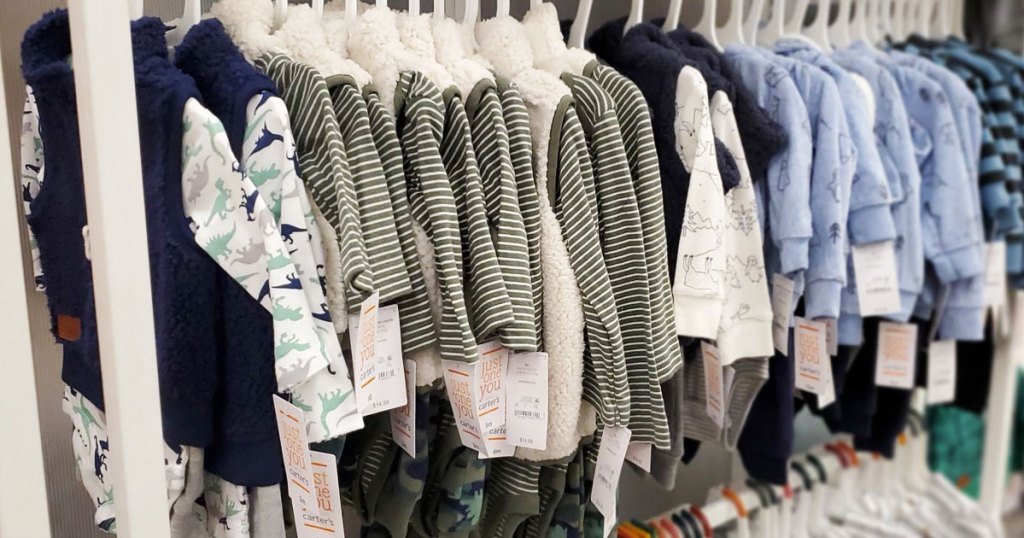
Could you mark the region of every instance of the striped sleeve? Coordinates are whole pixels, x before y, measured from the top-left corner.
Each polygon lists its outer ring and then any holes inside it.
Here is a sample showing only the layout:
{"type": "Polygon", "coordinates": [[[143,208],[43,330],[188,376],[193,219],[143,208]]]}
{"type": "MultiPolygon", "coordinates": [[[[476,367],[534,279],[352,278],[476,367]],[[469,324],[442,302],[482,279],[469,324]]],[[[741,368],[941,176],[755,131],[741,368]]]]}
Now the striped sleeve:
{"type": "Polygon", "coordinates": [[[477,155],[488,220],[494,228],[495,248],[502,276],[508,289],[514,319],[512,323],[500,329],[499,334],[502,345],[516,351],[537,351],[536,323],[533,307],[528,240],[523,216],[521,212],[510,148],[509,135],[494,80],[484,80],[477,85],[467,99],[466,110],[469,119],[473,146],[477,155]]]}

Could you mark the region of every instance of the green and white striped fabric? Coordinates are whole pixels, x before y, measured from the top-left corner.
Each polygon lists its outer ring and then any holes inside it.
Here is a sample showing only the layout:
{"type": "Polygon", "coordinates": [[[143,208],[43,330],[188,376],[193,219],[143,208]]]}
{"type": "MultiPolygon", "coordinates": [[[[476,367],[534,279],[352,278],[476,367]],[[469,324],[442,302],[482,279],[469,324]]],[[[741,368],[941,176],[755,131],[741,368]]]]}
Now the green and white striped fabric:
{"type": "Polygon", "coordinates": [[[477,345],[469,319],[464,291],[462,243],[454,194],[441,157],[440,146],[445,117],[443,100],[440,90],[420,73],[408,72],[401,74],[396,90],[396,123],[403,150],[409,203],[412,215],[423,227],[433,244],[436,269],[443,297],[439,335],[441,354],[446,359],[472,362],[478,359],[477,345]]]}
{"type": "Polygon", "coordinates": [[[647,265],[651,304],[651,330],[654,348],[654,360],[659,380],[663,382],[671,378],[683,365],[682,351],[675,333],[671,286],[669,278],[666,233],[660,171],[649,110],[644,96],[634,83],[613,69],[593,61],[583,73],[598,82],[613,99],[631,172],[640,215],[644,244],[644,255],[647,265]]]}
{"type": "Polygon", "coordinates": [[[532,139],[527,108],[519,90],[506,79],[498,77],[496,82],[508,135],[510,154],[519,202],[519,210],[522,216],[528,244],[529,269],[532,294],[534,322],[538,349],[543,349],[543,282],[541,262],[541,217],[532,159],[532,139]]]}
{"type": "Polygon", "coordinates": [[[372,137],[382,164],[393,211],[406,272],[410,279],[411,293],[398,300],[402,334],[403,353],[409,354],[431,347],[437,342],[437,336],[431,313],[423,271],[418,258],[413,231],[413,221],[407,196],[403,158],[394,118],[381,101],[380,96],[372,86],[365,86],[362,92],[366,103],[372,137]]]}
{"type": "MultiPolygon", "coordinates": [[[[298,151],[298,163],[315,202],[326,219],[334,226],[340,246],[343,280],[349,297],[360,297],[373,292],[373,277],[359,228],[358,209],[355,191],[339,126],[333,112],[331,100],[326,83],[315,69],[294,61],[282,54],[265,54],[256,61],[256,66],[275,82],[279,95],[285,102],[289,111],[298,151]]],[[[358,305],[361,299],[349,303],[358,305]]]]}
{"type": "Polygon", "coordinates": [[[482,537],[511,537],[527,518],[539,514],[540,502],[539,485],[540,481],[541,465],[509,458],[491,460],[489,473],[484,494],[484,507],[478,534],[482,537]]]}
{"type": "Polygon", "coordinates": [[[669,432],[660,385],[653,362],[654,352],[651,332],[650,297],[640,216],[619,124],[611,98],[594,80],[566,72],[561,78],[574,93],[576,110],[588,143],[593,165],[601,245],[613,292],[621,327],[630,397],[630,420],[628,425],[635,441],[653,443],[657,448],[668,449],[670,445],[669,432]]]}
{"type": "Polygon", "coordinates": [[[488,220],[482,185],[468,119],[462,100],[455,87],[444,91],[444,128],[441,140],[441,154],[456,204],[462,243],[466,288],[468,292],[470,317],[476,339],[479,343],[498,334],[500,330],[512,324],[514,320],[511,301],[502,273],[488,220]]]}
{"type": "MultiPolygon", "coordinates": [[[[352,77],[342,75],[330,78],[326,81],[345,147],[359,208],[360,228],[374,280],[374,287],[379,293],[381,303],[390,303],[412,292],[410,279],[404,263],[394,214],[381,161],[372,137],[366,104],[352,77]]],[[[350,304],[350,310],[358,309],[358,304],[350,304]]]]}
{"type": "Polygon", "coordinates": [[[488,79],[478,83],[466,100],[466,110],[470,125],[473,147],[477,155],[488,220],[492,225],[494,242],[502,276],[508,290],[514,317],[513,322],[498,331],[502,345],[516,351],[537,351],[537,321],[534,310],[534,301],[530,270],[529,242],[523,217],[511,154],[509,136],[495,82],[488,79]]]}
{"type": "Polygon", "coordinates": [[[564,239],[582,296],[588,348],[584,358],[583,396],[598,412],[603,425],[629,425],[630,396],[621,331],[612,286],[601,250],[598,225],[598,214],[593,171],[583,130],[572,104],[572,97],[564,96],[556,110],[549,149],[554,158],[549,159],[549,185],[550,197],[561,225],[564,239]]]}

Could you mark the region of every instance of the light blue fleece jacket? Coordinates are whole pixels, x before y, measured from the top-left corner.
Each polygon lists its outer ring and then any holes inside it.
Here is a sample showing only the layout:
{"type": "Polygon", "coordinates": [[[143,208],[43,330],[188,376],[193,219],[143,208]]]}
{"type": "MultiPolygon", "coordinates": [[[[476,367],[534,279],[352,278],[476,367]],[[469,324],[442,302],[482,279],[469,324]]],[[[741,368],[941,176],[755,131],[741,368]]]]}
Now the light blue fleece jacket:
{"type": "Polygon", "coordinates": [[[811,319],[839,317],[841,292],[847,281],[846,267],[847,227],[851,186],[857,159],[857,150],[851,142],[850,133],[843,111],[843,103],[834,81],[821,70],[801,61],[758,48],[752,50],[788,72],[802,98],[808,114],[808,126],[813,142],[813,151],[810,187],[810,204],[812,215],[812,237],[809,244],[809,264],[805,275],[804,298],[805,316],[811,319]]]}
{"type": "MultiPolygon", "coordinates": [[[[898,85],[886,69],[873,60],[866,44],[858,42],[845,49],[835,51],[832,57],[840,66],[867,79],[875,95],[876,109],[874,128],[874,139],[889,182],[899,182],[903,196],[892,204],[891,211],[897,234],[895,247],[902,310],[889,318],[902,322],[909,320],[924,284],[924,259],[919,196],[921,180],[911,136],[911,127],[898,85]]],[[[856,295],[844,291],[843,304],[843,315],[840,319],[838,336],[840,345],[859,345],[862,340],[862,321],[859,315],[847,308],[848,303],[857,304],[856,295]]]]}
{"type": "MultiPolygon", "coordinates": [[[[986,128],[983,123],[981,108],[974,94],[961,77],[944,67],[917,56],[898,51],[891,51],[888,56],[897,65],[913,69],[926,75],[941,86],[949,100],[956,123],[968,176],[975,187],[980,178],[981,148],[985,138],[986,128]]],[[[969,341],[978,341],[984,338],[984,312],[985,308],[984,275],[979,275],[952,283],[944,311],[940,313],[939,338],[969,341]]],[[[977,227],[978,256],[984,261],[984,232],[981,211],[981,193],[978,188],[972,188],[971,207],[979,211],[975,223],[977,227]]],[[[923,301],[922,308],[931,305],[934,301],[923,301]]],[[[1001,183],[996,185],[1005,191],[1005,186],[1001,183]]]]}
{"type": "Polygon", "coordinates": [[[813,147],[808,114],[800,93],[787,71],[767,59],[748,46],[730,45],[725,49],[724,60],[738,80],[775,122],[784,128],[788,136],[788,144],[769,163],[766,181],[755,183],[755,193],[763,237],[771,238],[765,244],[765,256],[769,277],[778,271],[795,281],[793,305],[802,292],[804,276],[809,264],[809,243],[813,234],[810,195],[812,153],[806,149],[813,147]]]}

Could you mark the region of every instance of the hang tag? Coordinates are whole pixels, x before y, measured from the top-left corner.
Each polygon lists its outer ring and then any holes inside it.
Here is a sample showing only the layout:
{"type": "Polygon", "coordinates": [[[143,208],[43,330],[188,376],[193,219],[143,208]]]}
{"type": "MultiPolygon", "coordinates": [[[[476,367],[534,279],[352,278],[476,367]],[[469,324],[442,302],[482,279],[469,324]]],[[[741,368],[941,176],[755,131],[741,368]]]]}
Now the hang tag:
{"type": "Polygon", "coordinates": [[[456,361],[442,360],[443,375],[449,400],[451,406],[462,444],[479,452],[486,453],[486,449],[483,443],[481,430],[479,426],[473,388],[473,380],[475,376],[475,365],[456,361]]]}
{"type": "Polygon", "coordinates": [[[822,357],[822,392],[818,396],[818,403],[819,409],[823,409],[835,402],[836,398],[834,379],[831,367],[831,360],[829,356],[822,357]]]}
{"type": "Polygon", "coordinates": [[[706,404],[706,413],[720,429],[724,426],[724,375],[719,352],[714,345],[701,341],[705,382],[706,404]]]}
{"type": "Polygon", "coordinates": [[[600,447],[598,453],[592,490],[591,501],[598,510],[608,519],[614,519],[616,515],[616,495],[620,476],[632,431],[623,426],[605,427],[602,434],[600,447]]]}
{"type": "Polygon", "coordinates": [[[405,359],[404,364],[404,375],[406,387],[407,401],[406,405],[390,411],[390,418],[392,437],[396,444],[411,457],[415,457],[416,451],[416,426],[415,422],[416,412],[416,361],[405,359]]]}
{"type": "Polygon", "coordinates": [[[612,511],[612,515],[609,516],[605,516],[604,520],[603,531],[605,537],[611,536],[615,530],[617,526],[617,505],[613,505],[612,511]]]}
{"type": "Polygon", "coordinates": [[[909,390],[913,388],[916,358],[917,332],[917,325],[882,322],[879,326],[879,336],[876,360],[876,372],[875,379],[876,385],[909,390]]]}
{"type": "Polygon", "coordinates": [[[1007,300],[1008,286],[1006,264],[1006,241],[995,241],[986,244],[985,296],[986,306],[991,309],[994,327],[1005,337],[1009,332],[1009,325],[1008,321],[1009,315],[1007,300]]]}
{"type": "Polygon", "coordinates": [[[901,308],[894,245],[893,240],[853,246],[853,261],[860,312],[863,317],[880,316],[899,312],[901,308]]]}
{"type": "Polygon", "coordinates": [[[542,450],[546,449],[548,413],[548,357],[546,353],[516,353],[510,355],[506,380],[507,384],[506,398],[507,402],[507,433],[510,441],[513,445],[542,450]]]}
{"type": "Polygon", "coordinates": [[[956,341],[948,340],[946,341],[934,341],[929,345],[927,391],[927,400],[929,405],[941,404],[953,401],[955,397],[956,379],[956,341]]]}
{"type": "Polygon", "coordinates": [[[355,386],[358,409],[362,417],[390,410],[406,405],[407,401],[407,386],[403,372],[403,364],[401,342],[401,331],[398,306],[394,305],[380,307],[377,303],[378,294],[376,292],[362,304],[360,316],[349,316],[349,325],[351,330],[353,355],[356,363],[355,368],[357,375],[355,386]],[[364,339],[371,336],[374,341],[371,345],[364,345],[364,339]],[[366,323],[373,324],[372,330],[366,323]]]}
{"type": "Polygon", "coordinates": [[[629,443],[625,459],[650,474],[651,468],[651,464],[652,444],[644,442],[629,443]]]}
{"type": "Polygon", "coordinates": [[[319,514],[296,512],[296,529],[298,538],[344,537],[344,525],[342,519],[341,501],[336,458],[333,454],[317,452],[310,452],[317,498],[319,514]]]}
{"type": "Polygon", "coordinates": [[[826,318],[818,321],[824,323],[826,330],[826,350],[829,357],[838,355],[838,323],[836,319],[830,318],[826,318]]]}
{"type": "Polygon", "coordinates": [[[298,513],[318,514],[314,480],[303,414],[302,410],[274,394],[273,400],[289,495],[298,505],[300,509],[298,513]]]}
{"type": "Polygon", "coordinates": [[[784,354],[788,354],[789,336],[789,331],[792,312],[792,304],[794,288],[794,282],[779,272],[773,275],[772,294],[772,301],[773,319],[772,326],[775,349],[784,354]]]}
{"type": "Polygon", "coordinates": [[[480,360],[471,364],[442,360],[445,381],[455,417],[460,426],[460,435],[463,445],[474,449],[488,457],[510,456],[513,451],[505,433],[506,419],[506,394],[505,381],[509,352],[496,341],[479,345],[480,360]]]}
{"type": "Polygon", "coordinates": [[[823,364],[827,359],[826,343],[827,329],[823,323],[807,320],[799,317],[795,319],[794,338],[795,385],[797,389],[820,395],[825,393],[825,388],[823,364]]]}

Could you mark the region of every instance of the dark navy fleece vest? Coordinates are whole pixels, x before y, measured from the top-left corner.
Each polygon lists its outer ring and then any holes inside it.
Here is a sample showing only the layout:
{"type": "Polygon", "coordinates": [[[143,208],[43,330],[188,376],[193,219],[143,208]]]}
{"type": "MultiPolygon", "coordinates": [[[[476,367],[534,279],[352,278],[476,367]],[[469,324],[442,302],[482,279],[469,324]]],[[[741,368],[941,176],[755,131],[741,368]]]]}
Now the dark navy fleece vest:
{"type": "MultiPolygon", "coordinates": [[[[279,483],[283,478],[283,468],[272,399],[277,387],[274,363],[272,315],[249,295],[247,291],[225,272],[221,271],[219,277],[222,289],[220,304],[223,310],[222,340],[225,347],[225,371],[218,400],[217,440],[205,453],[205,465],[208,470],[237,485],[255,487],[279,483]]],[[[246,124],[246,107],[251,98],[263,92],[275,92],[274,83],[248,63],[226,33],[220,20],[210,19],[201,22],[189,30],[174,56],[176,65],[194,80],[202,95],[205,106],[222,121],[234,154],[240,159],[246,124]]]]}
{"type": "MultiPolygon", "coordinates": [[[[217,296],[217,266],[196,244],[183,215],[181,184],[182,109],[187,99],[199,95],[193,83],[168,62],[164,24],[157,18],[142,18],[131,24],[150,269],[164,435],[168,444],[204,447],[213,442],[214,402],[219,367],[218,310],[212,298],[217,296]]],[[[67,10],[57,10],[47,14],[27,31],[22,46],[23,74],[37,96],[46,176],[34,205],[29,223],[38,240],[54,334],[66,347],[63,380],[96,403],[102,406],[97,339],[90,262],[84,257],[82,233],[86,220],[73,71],[68,61],[71,49],[67,10]]]]}

